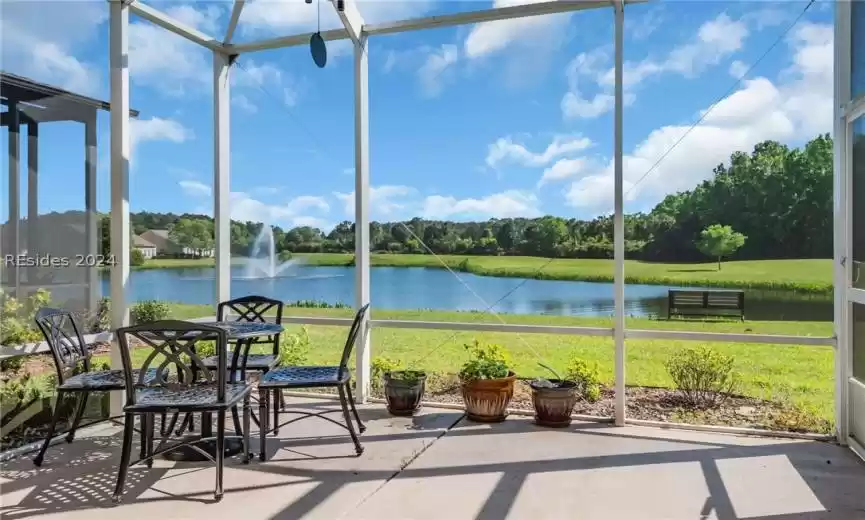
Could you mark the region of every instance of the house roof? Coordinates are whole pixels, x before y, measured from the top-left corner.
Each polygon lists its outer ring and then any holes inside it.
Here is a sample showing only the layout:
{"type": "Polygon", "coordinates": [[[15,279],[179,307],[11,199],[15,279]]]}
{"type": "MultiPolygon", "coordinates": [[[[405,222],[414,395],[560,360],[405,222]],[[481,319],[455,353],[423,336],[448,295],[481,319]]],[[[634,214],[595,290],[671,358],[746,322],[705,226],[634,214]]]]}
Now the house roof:
{"type": "Polygon", "coordinates": [[[147,232],[152,233],[161,238],[168,239],[170,239],[169,232],[169,230],[161,229],[149,229],[151,230],[147,230],[147,232]]]}
{"type": "Polygon", "coordinates": [[[135,235],[137,236],[133,236],[133,247],[150,248],[157,248],[154,244],[145,239],[140,236],[135,235]]]}
{"type": "MultiPolygon", "coordinates": [[[[0,92],[3,98],[39,104],[39,100],[43,100],[47,98],[59,98],[80,105],[84,105],[103,110],[110,110],[110,103],[78,94],[47,84],[38,82],[31,79],[4,71],[0,71],[0,92]]],[[[135,117],[139,115],[138,110],[130,109],[130,116],[135,117]]]]}

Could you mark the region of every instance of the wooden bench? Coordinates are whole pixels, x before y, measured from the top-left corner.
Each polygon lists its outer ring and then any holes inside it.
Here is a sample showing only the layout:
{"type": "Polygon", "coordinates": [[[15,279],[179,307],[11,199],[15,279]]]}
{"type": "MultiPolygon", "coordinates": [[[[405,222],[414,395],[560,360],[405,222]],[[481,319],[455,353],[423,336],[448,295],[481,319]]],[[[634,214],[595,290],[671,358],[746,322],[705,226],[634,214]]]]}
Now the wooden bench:
{"type": "Polygon", "coordinates": [[[744,291],[730,290],[668,290],[668,320],[674,316],[701,316],[738,317],[744,322],[744,291]]]}

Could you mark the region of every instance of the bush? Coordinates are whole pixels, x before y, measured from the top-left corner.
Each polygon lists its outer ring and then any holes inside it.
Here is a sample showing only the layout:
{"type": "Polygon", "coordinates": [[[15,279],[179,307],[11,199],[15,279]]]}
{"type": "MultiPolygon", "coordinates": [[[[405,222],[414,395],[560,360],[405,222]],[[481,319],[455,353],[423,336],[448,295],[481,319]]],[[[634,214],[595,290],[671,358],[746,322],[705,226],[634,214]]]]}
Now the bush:
{"type": "Polygon", "coordinates": [[[706,346],[694,348],[688,348],[675,353],[666,363],[667,370],[677,389],[688,404],[699,407],[718,407],[735,387],[737,377],[734,371],[734,358],[716,351],[706,346]]]}
{"type": "Polygon", "coordinates": [[[130,316],[133,324],[138,324],[162,320],[168,318],[170,310],[166,303],[156,300],[148,300],[139,302],[133,305],[130,310],[130,316]]]}
{"type": "Polygon", "coordinates": [[[0,345],[16,345],[33,342],[41,341],[43,338],[35,323],[35,315],[38,310],[50,304],[50,293],[44,289],[39,289],[29,297],[26,302],[19,302],[16,298],[0,294],[0,345]]]}
{"type": "Polygon", "coordinates": [[[601,388],[599,370],[597,363],[590,364],[574,355],[567,364],[564,379],[570,381],[572,381],[576,383],[583,398],[590,402],[595,402],[600,398],[601,388]]]}
{"type": "Polygon", "coordinates": [[[136,248],[132,248],[130,252],[130,266],[141,266],[145,264],[146,258],[141,250],[136,248]]]}
{"type": "Polygon", "coordinates": [[[493,344],[483,344],[476,340],[473,343],[464,345],[471,355],[470,360],[465,363],[460,372],[461,380],[468,381],[482,379],[499,379],[507,377],[509,373],[509,355],[503,347],[493,344]]]}
{"type": "Polygon", "coordinates": [[[306,360],[309,352],[310,342],[307,326],[303,326],[298,334],[283,334],[280,339],[279,352],[280,362],[285,365],[302,365],[306,360]]]}
{"type": "Polygon", "coordinates": [[[373,359],[371,363],[371,379],[370,384],[373,389],[381,389],[383,386],[383,378],[386,373],[399,370],[403,367],[400,362],[383,356],[378,356],[373,359]]]}

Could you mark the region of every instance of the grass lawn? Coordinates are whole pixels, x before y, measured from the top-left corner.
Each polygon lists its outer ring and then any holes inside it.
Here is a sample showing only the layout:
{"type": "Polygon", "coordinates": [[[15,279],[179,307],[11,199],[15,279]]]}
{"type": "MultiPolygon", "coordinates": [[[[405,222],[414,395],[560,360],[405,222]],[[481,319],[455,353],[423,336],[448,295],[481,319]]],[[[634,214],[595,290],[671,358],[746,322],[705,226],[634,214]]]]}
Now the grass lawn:
{"type": "MultiPolygon", "coordinates": [[[[598,363],[604,381],[611,385],[613,380],[614,354],[612,338],[556,335],[397,329],[374,329],[372,336],[372,356],[386,356],[429,371],[456,373],[466,358],[463,345],[475,339],[501,344],[511,352],[517,374],[523,377],[541,376],[546,373],[537,363],[540,358],[554,368],[562,368],[572,354],[598,363]]],[[[830,347],[794,346],[741,343],[711,343],[712,348],[734,356],[741,381],[739,392],[750,396],[777,400],[786,399],[810,410],[831,421],[833,417],[833,351],[830,347]]],[[[833,333],[830,322],[734,322],[663,321],[633,318],[628,320],[628,328],[691,330],[711,332],[829,336],[833,333]]],[[[672,383],[663,364],[674,351],[697,345],[690,341],[652,340],[627,340],[627,384],[632,385],[670,387],[672,383]]],[[[309,363],[337,364],[347,331],[344,327],[306,326],[311,339],[309,363]]],[[[380,319],[442,321],[499,322],[493,315],[477,313],[434,311],[392,311],[373,309],[373,318],[380,319]]],[[[512,323],[613,327],[611,318],[599,318],[517,315],[503,315],[503,320],[512,323]]],[[[213,310],[206,306],[171,304],[172,316],[183,319],[211,315],[213,310]]],[[[289,308],[286,315],[350,317],[352,310],[332,309],[289,308]]],[[[288,332],[298,332],[301,326],[287,326],[288,332]]]]}
{"type": "MultiPolygon", "coordinates": [[[[768,290],[792,290],[808,293],[830,293],[832,286],[831,259],[806,259],[802,260],[725,261],[720,272],[713,262],[693,264],[675,264],[655,263],[627,260],[625,266],[627,283],[744,288],[768,290]]],[[[613,261],[596,259],[551,259],[535,257],[508,257],[446,255],[435,257],[431,255],[373,254],[371,260],[373,266],[442,268],[442,261],[452,269],[481,275],[546,279],[611,282],[613,278],[613,261]]],[[[213,266],[213,259],[151,259],[137,269],[160,268],[203,267],[213,266]]],[[[321,253],[295,255],[309,265],[353,265],[353,254],[321,253]]]]}

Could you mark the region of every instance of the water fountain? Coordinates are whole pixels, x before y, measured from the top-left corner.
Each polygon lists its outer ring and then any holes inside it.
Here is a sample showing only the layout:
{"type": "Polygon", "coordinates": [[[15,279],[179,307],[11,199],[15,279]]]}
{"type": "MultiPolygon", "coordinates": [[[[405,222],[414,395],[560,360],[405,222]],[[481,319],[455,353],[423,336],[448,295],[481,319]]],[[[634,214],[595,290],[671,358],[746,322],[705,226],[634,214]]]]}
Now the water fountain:
{"type": "Polygon", "coordinates": [[[277,257],[272,226],[267,225],[263,225],[251,248],[249,257],[247,257],[245,264],[246,267],[244,275],[245,278],[274,278],[280,276],[292,266],[299,264],[298,260],[292,259],[280,262],[277,257]]]}

